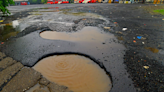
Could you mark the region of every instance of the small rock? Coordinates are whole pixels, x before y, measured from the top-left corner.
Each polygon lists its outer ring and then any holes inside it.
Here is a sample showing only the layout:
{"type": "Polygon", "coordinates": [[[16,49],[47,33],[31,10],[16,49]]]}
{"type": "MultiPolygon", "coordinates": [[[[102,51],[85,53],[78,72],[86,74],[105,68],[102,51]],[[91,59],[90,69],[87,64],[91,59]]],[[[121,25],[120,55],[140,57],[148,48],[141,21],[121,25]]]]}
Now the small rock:
{"type": "Polygon", "coordinates": [[[110,29],[110,27],[104,27],[104,29],[110,29]]]}
{"type": "Polygon", "coordinates": [[[145,37],[141,37],[142,41],[143,40],[147,39],[145,37]]]}
{"type": "Polygon", "coordinates": [[[148,69],[150,67],[148,66],[142,66],[146,69],[148,69]]]}
{"type": "Polygon", "coordinates": [[[128,29],[126,28],[122,28],[123,31],[126,31],[128,29]]]}
{"type": "Polygon", "coordinates": [[[64,86],[59,85],[55,83],[50,83],[48,86],[48,87],[50,91],[51,92],[70,92],[72,91],[68,91],[68,88],[64,86]]]}

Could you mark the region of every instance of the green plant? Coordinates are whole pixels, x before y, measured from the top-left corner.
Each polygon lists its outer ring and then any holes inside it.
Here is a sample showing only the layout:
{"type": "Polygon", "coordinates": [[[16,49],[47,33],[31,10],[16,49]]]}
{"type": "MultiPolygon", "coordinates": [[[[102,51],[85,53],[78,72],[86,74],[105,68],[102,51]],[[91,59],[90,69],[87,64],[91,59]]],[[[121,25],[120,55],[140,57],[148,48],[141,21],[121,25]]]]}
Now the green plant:
{"type": "Polygon", "coordinates": [[[47,3],[47,0],[41,0],[41,3],[45,3],[43,4],[47,3]]]}
{"type": "Polygon", "coordinates": [[[10,14],[9,10],[6,8],[10,5],[8,4],[14,4],[14,1],[12,0],[1,0],[0,3],[0,11],[4,14],[2,15],[6,15],[10,14]]]}
{"type": "Polygon", "coordinates": [[[160,9],[158,10],[154,10],[154,12],[159,13],[163,15],[164,15],[164,9],[160,9]]]}

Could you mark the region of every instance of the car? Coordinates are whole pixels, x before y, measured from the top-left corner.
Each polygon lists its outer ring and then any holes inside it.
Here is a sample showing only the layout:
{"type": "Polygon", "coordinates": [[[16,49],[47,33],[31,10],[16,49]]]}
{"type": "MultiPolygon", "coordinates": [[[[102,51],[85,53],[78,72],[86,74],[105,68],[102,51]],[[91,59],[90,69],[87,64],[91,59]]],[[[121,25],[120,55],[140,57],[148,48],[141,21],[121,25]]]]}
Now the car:
{"type": "Polygon", "coordinates": [[[27,2],[21,2],[21,5],[27,5],[27,2]]]}
{"type": "Polygon", "coordinates": [[[54,4],[54,2],[52,1],[48,1],[47,4],[54,4]]]}

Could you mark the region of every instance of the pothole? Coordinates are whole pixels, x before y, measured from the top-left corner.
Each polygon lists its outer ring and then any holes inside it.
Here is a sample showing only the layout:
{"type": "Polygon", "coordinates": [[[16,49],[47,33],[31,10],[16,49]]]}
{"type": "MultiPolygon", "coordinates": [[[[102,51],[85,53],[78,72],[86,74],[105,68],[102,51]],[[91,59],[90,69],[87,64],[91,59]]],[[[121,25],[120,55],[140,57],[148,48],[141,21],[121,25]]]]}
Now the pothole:
{"type": "Polygon", "coordinates": [[[90,59],[84,56],[79,55],[75,54],[67,54],[63,55],[57,55],[51,56],[44,58],[37,63],[33,68],[37,71],[39,72],[45,77],[52,82],[54,82],[60,85],[63,85],[68,87],[69,89],[70,90],[74,92],[109,92],[111,89],[112,87],[112,83],[109,74],[107,76],[107,72],[103,69],[96,63],[90,59]]]}
{"type": "Polygon", "coordinates": [[[85,27],[81,30],[77,32],[64,32],[48,31],[44,31],[40,33],[40,36],[45,39],[55,40],[59,40],[72,41],[80,41],[85,42],[83,41],[88,42],[102,42],[106,40],[107,39],[113,38],[114,37],[110,35],[106,32],[102,31],[97,27],[93,27],[89,26],[87,27],[85,27]]]}

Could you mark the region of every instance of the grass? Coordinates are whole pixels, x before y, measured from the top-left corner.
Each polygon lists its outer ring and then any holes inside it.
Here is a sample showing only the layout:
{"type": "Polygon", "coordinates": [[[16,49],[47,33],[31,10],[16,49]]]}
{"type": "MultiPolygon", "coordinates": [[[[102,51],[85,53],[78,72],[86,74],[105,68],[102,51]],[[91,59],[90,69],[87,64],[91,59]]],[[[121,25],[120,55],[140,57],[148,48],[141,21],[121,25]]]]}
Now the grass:
{"type": "Polygon", "coordinates": [[[163,15],[164,15],[164,9],[159,9],[157,10],[152,11],[158,13],[159,13],[163,15]]]}
{"type": "MultiPolygon", "coordinates": [[[[153,15],[158,15],[162,13],[159,13],[158,9],[159,10],[163,10],[159,12],[163,12],[164,14],[164,5],[157,5],[159,6],[152,5],[148,5],[150,6],[144,6],[140,7],[142,8],[148,12],[149,13],[153,15]]],[[[162,15],[164,15],[163,13],[162,15]]]]}

